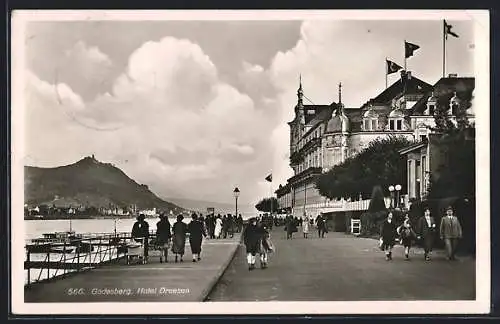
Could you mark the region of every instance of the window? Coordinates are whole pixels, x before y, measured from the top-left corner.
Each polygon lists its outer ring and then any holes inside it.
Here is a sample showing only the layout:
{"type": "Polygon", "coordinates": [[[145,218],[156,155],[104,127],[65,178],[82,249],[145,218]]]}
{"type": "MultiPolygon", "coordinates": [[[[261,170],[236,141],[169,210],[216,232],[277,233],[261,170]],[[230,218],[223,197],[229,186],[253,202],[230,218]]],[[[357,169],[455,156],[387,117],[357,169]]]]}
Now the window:
{"type": "Polygon", "coordinates": [[[376,119],[372,119],[371,122],[371,130],[376,130],[377,128],[377,121],[376,119]]]}
{"type": "Polygon", "coordinates": [[[435,105],[429,105],[429,115],[434,115],[435,109],[435,105]]]}
{"type": "Polygon", "coordinates": [[[420,135],[420,141],[425,141],[427,137],[426,135],[420,135]]]}
{"type": "Polygon", "coordinates": [[[390,130],[394,130],[394,120],[390,120],[389,123],[389,128],[390,130]]]}
{"type": "Polygon", "coordinates": [[[458,112],[458,104],[453,104],[452,107],[452,115],[456,116],[458,112]]]}
{"type": "Polygon", "coordinates": [[[367,131],[369,130],[369,120],[364,120],[364,130],[367,131]]]}
{"type": "Polygon", "coordinates": [[[397,120],[396,123],[396,129],[398,130],[402,130],[402,120],[397,120]]]}

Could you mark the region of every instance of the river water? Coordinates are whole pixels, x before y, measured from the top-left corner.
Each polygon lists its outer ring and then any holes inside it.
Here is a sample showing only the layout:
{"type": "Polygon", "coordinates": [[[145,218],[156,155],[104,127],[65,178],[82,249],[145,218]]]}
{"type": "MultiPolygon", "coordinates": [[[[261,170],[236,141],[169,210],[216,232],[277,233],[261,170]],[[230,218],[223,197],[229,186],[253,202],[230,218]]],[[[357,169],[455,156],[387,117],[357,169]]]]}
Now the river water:
{"type": "MultiPolygon", "coordinates": [[[[68,231],[71,229],[77,233],[114,233],[116,225],[116,232],[130,232],[135,221],[135,218],[121,218],[113,219],[95,218],[93,219],[75,219],[71,221],[65,219],[61,220],[24,220],[25,232],[25,239],[29,240],[42,237],[44,233],[48,233],[68,231]]],[[[146,218],[151,230],[156,230],[156,225],[160,218],[155,218],[146,218]]],[[[242,215],[243,219],[247,219],[256,216],[256,213],[246,213],[242,215]]],[[[176,217],[174,216],[168,218],[172,226],[176,220],[176,217]]],[[[190,223],[190,217],[185,217],[183,221],[186,223],[190,223]]]]}
{"type": "MultiPolygon", "coordinates": [[[[103,233],[126,232],[130,232],[135,221],[135,218],[119,218],[113,219],[95,218],[93,219],[75,219],[70,221],[65,219],[61,220],[24,220],[25,234],[25,240],[28,244],[30,240],[42,237],[44,233],[62,232],[72,230],[77,234],[86,233],[103,233]]],[[[31,269],[30,274],[30,282],[36,281],[39,277],[44,278],[51,277],[62,274],[62,270],[44,269],[46,270],[35,269],[31,269]]],[[[154,218],[146,218],[151,231],[155,231],[157,222],[160,221],[158,217],[154,218]]],[[[35,253],[31,255],[31,261],[42,261],[48,256],[44,253],[40,254],[35,253]]],[[[61,259],[61,255],[53,252],[50,256],[51,261],[57,261],[61,259]]],[[[257,215],[256,213],[241,213],[244,220],[257,215]]],[[[168,219],[173,226],[177,217],[173,216],[168,219]]],[[[25,269],[25,284],[28,283],[28,271],[25,269]]],[[[183,221],[188,224],[191,220],[191,217],[185,217],[183,221]]],[[[115,250],[110,257],[114,258],[117,256],[115,250]]]]}

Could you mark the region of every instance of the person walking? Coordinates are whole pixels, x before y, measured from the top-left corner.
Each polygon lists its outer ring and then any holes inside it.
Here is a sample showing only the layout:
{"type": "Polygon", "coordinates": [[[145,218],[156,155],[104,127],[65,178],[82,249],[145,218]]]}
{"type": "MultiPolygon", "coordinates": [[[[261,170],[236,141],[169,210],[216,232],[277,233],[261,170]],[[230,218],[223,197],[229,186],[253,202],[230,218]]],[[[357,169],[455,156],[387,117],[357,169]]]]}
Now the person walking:
{"type": "Polygon", "coordinates": [[[440,228],[440,237],[445,243],[448,259],[449,260],[456,260],[455,254],[459,239],[463,238],[462,237],[462,228],[458,218],[454,215],[452,206],[448,206],[446,210],[446,215],[441,219],[440,228]]]}
{"type": "Polygon", "coordinates": [[[303,233],[303,237],[306,239],[308,238],[309,230],[309,223],[308,218],[306,214],[304,214],[303,224],[302,229],[303,233]]]}
{"type": "Polygon", "coordinates": [[[203,224],[199,221],[196,213],[192,213],[192,219],[188,226],[188,232],[190,233],[189,238],[190,245],[192,254],[192,262],[196,262],[201,260],[201,248],[203,237],[207,237],[203,224]]]}
{"type": "Polygon", "coordinates": [[[380,240],[381,244],[381,249],[385,251],[386,259],[387,261],[392,260],[392,249],[394,246],[397,233],[396,226],[394,222],[392,212],[389,212],[387,217],[382,224],[380,232],[381,234],[380,240]]]}
{"type": "Polygon", "coordinates": [[[424,216],[420,217],[418,221],[417,227],[418,235],[417,239],[421,240],[423,244],[424,252],[424,257],[426,261],[430,261],[430,254],[432,253],[436,232],[436,225],[434,217],[431,216],[430,208],[424,208],[424,216]]]}
{"type": "Polygon", "coordinates": [[[260,261],[261,269],[264,269],[268,267],[268,257],[269,253],[273,252],[274,248],[270,238],[270,233],[267,226],[266,222],[259,222],[257,225],[258,229],[259,241],[259,247],[260,261]]]}
{"type": "Polygon", "coordinates": [[[288,215],[286,221],[285,226],[285,230],[287,234],[287,239],[292,239],[293,237],[293,233],[298,231],[295,223],[295,220],[292,215],[288,215]]]}
{"type": "Polygon", "coordinates": [[[185,252],[185,246],[187,229],[187,225],[183,221],[184,218],[183,215],[178,215],[176,221],[173,226],[173,242],[172,251],[175,255],[175,262],[178,262],[178,258],[180,255],[180,262],[183,262],[183,256],[185,252]]]}
{"type": "Polygon", "coordinates": [[[160,252],[160,263],[164,262],[163,261],[163,257],[165,258],[165,262],[168,262],[168,251],[171,239],[172,234],[171,233],[171,226],[167,216],[163,212],[160,215],[160,220],[157,224],[156,239],[160,252]]]}
{"type": "Polygon", "coordinates": [[[137,219],[133,226],[131,235],[133,239],[137,242],[141,242],[143,244],[144,250],[144,261],[146,262],[148,261],[149,239],[149,225],[145,220],[145,215],[143,214],[139,214],[136,219],[137,219]]]}
{"type": "Polygon", "coordinates": [[[316,219],[316,221],[318,232],[318,237],[320,238],[324,238],[326,231],[326,223],[322,215],[318,215],[316,219]]]}
{"type": "Polygon", "coordinates": [[[220,215],[218,215],[215,221],[214,237],[217,239],[218,239],[221,237],[223,226],[222,220],[220,215]]]}
{"type": "Polygon", "coordinates": [[[410,220],[408,215],[406,215],[402,225],[398,227],[397,231],[400,236],[401,240],[401,242],[404,247],[405,260],[409,260],[409,254],[412,244],[413,241],[416,237],[416,235],[411,224],[410,220]]]}
{"type": "Polygon", "coordinates": [[[248,224],[245,228],[243,235],[244,235],[244,243],[246,247],[248,268],[251,272],[251,270],[255,269],[256,255],[259,251],[259,247],[261,235],[261,231],[257,225],[257,219],[255,218],[250,219],[248,224]]]}

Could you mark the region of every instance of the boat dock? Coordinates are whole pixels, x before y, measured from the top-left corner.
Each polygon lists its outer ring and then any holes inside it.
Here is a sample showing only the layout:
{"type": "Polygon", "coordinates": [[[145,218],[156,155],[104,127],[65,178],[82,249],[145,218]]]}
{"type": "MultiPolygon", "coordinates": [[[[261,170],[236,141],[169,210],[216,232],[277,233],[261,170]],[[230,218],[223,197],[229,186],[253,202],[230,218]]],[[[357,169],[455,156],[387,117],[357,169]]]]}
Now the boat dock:
{"type": "MultiPolygon", "coordinates": [[[[240,243],[240,235],[238,232],[233,238],[204,240],[202,245],[201,262],[192,262],[189,242],[186,242],[186,252],[183,262],[174,263],[174,255],[169,251],[169,258],[167,263],[159,263],[159,251],[150,250],[148,264],[136,263],[127,264],[126,256],[127,252],[119,253],[120,244],[99,245],[92,240],[97,249],[92,252],[93,259],[80,260],[80,256],[70,262],[54,261],[50,258],[40,263],[27,260],[24,268],[32,266],[43,267],[54,266],[59,267],[60,276],[38,281],[25,286],[24,295],[25,302],[44,302],[98,302],[107,301],[111,302],[172,301],[203,301],[220,278],[232,259],[240,243]]],[[[103,238],[99,237],[102,243],[106,243],[103,238]]],[[[122,242],[118,240],[113,243],[122,242]]]]}

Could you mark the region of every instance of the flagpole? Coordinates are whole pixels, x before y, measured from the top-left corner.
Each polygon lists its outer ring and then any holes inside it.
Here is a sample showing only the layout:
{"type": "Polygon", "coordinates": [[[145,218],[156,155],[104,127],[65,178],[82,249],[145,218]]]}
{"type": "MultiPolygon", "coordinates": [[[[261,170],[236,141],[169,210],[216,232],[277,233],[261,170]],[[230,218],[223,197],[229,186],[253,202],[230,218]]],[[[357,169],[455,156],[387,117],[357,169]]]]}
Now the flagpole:
{"type": "Polygon", "coordinates": [[[385,69],[385,87],[387,90],[388,84],[388,60],[386,56],[385,69]]]}
{"type": "Polygon", "coordinates": [[[446,51],[446,35],[445,24],[445,20],[443,20],[443,69],[442,76],[444,79],[445,75],[445,69],[446,51]]]}
{"type": "Polygon", "coordinates": [[[406,60],[407,62],[406,53],[406,40],[404,40],[404,47],[405,51],[404,58],[404,71],[406,72],[407,67],[407,63],[406,60]]]}
{"type": "Polygon", "coordinates": [[[271,198],[270,196],[271,202],[271,210],[270,214],[272,218],[273,212],[273,201],[272,186],[272,178],[271,176],[270,188],[270,192],[271,198]]]}

